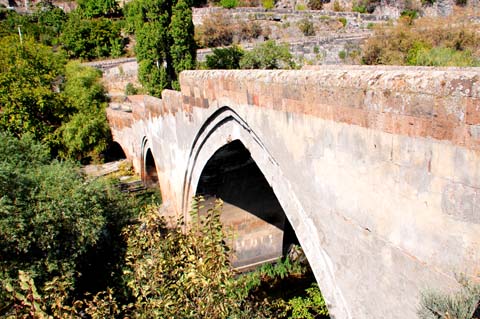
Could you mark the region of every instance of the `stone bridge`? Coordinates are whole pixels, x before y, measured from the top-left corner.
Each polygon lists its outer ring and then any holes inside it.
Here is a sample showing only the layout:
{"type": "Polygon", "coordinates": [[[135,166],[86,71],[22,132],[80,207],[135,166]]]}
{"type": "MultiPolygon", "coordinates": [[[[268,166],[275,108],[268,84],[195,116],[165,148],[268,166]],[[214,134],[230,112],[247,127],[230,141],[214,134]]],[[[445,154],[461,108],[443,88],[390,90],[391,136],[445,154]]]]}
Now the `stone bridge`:
{"type": "Polygon", "coordinates": [[[186,214],[193,195],[200,194],[221,197],[226,203],[226,224],[230,223],[235,234],[233,245],[238,255],[234,262],[238,267],[274,258],[284,253],[290,243],[300,242],[334,318],[415,318],[421,291],[427,288],[450,290],[458,288],[454,274],[464,273],[474,278],[480,274],[480,71],[476,69],[331,66],[306,70],[283,71],[188,71],[180,74],[181,92],[165,90],[161,99],[144,96],[129,96],[123,104],[107,109],[113,135],[146,183],[158,183],[166,206],[175,214],[186,214]]]}

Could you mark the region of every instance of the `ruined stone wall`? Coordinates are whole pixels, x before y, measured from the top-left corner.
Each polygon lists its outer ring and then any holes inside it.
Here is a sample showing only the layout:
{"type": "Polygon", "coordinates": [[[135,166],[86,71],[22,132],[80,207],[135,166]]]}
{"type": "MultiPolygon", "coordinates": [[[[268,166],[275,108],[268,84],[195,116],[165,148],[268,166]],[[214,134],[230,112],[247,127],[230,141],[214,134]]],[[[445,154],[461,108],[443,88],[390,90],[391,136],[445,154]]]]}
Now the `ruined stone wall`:
{"type": "MultiPolygon", "coordinates": [[[[131,119],[112,127],[114,138],[136,158],[142,158],[142,145],[147,145],[154,154],[163,199],[174,210],[182,214],[188,207],[188,199],[194,194],[201,171],[215,151],[232,141],[239,140],[248,150],[277,196],[304,249],[334,318],[414,318],[421,291],[427,287],[449,290],[457,288],[455,273],[464,273],[472,277],[480,272],[480,73],[477,69],[446,69],[391,67],[335,67],[296,71],[188,71],[181,74],[181,92],[165,91],[163,98],[149,107],[132,108],[131,119]]],[[[120,111],[109,110],[109,119],[114,122],[120,115],[120,111]]]]}

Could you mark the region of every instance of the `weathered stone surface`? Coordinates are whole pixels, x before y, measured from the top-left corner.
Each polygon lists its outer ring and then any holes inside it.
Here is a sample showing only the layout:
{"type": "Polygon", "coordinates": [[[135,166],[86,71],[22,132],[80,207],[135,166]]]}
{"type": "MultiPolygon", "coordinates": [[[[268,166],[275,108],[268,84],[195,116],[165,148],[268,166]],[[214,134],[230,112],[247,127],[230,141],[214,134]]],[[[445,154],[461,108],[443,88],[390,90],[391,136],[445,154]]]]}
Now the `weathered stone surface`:
{"type": "Polygon", "coordinates": [[[414,318],[421,290],[425,288],[456,289],[454,274],[460,272],[473,275],[480,273],[480,133],[478,127],[480,91],[480,69],[357,67],[330,67],[297,71],[189,71],[181,74],[181,92],[164,91],[163,100],[153,100],[151,106],[140,97],[130,113],[108,109],[114,140],[119,142],[137,170],[141,172],[146,149],[150,149],[155,159],[162,196],[174,212],[184,214],[195,191],[204,167],[215,152],[228,143],[238,140],[244,145],[270,185],[304,249],[333,316],[337,318],[414,318]]]}

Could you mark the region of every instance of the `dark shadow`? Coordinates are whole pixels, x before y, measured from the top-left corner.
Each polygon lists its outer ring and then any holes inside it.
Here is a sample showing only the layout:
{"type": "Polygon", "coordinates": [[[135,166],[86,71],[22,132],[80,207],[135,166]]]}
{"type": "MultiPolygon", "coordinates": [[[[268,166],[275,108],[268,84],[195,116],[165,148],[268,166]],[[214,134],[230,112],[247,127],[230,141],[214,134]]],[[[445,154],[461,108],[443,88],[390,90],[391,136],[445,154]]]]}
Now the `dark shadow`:
{"type": "Polygon", "coordinates": [[[126,155],[119,143],[112,141],[109,145],[106,150],[103,154],[103,158],[105,163],[126,159],[126,155]]]}
{"type": "Polygon", "coordinates": [[[208,161],[201,174],[195,194],[207,197],[221,198],[224,202],[223,221],[228,226],[232,226],[238,230],[238,237],[240,241],[245,237],[242,247],[249,245],[248,240],[253,237],[257,238],[257,247],[251,247],[249,252],[244,253],[240,258],[246,261],[238,264],[247,264],[247,262],[258,262],[261,258],[265,259],[279,257],[287,251],[291,244],[298,244],[298,240],[275,194],[257,165],[252,158],[249,152],[240,141],[236,140],[219,149],[208,161]],[[272,251],[263,251],[267,249],[272,251]]]}
{"type": "Polygon", "coordinates": [[[157,171],[153,155],[150,149],[148,149],[145,158],[144,176],[144,180],[145,186],[150,187],[157,187],[158,185],[158,178],[157,171]]]}

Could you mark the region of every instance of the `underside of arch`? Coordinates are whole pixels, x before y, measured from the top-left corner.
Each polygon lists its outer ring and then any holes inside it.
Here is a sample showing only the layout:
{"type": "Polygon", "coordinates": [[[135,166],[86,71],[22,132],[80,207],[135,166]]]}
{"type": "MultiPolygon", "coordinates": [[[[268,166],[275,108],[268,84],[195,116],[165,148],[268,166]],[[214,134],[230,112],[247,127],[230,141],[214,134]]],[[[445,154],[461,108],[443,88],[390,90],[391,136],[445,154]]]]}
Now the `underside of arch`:
{"type": "Polygon", "coordinates": [[[144,170],[143,179],[145,186],[150,187],[157,187],[158,185],[158,176],[155,161],[152,153],[149,147],[146,151],[145,155],[144,164],[144,170]]]}
{"type": "Polygon", "coordinates": [[[249,152],[238,139],[218,149],[207,163],[202,172],[197,187],[196,194],[204,196],[208,199],[221,198],[224,202],[222,217],[223,224],[230,233],[230,239],[229,246],[233,249],[234,255],[233,265],[238,268],[243,268],[274,260],[284,255],[291,244],[299,244],[296,236],[276,196],[259,168],[252,158],[249,152]]]}

